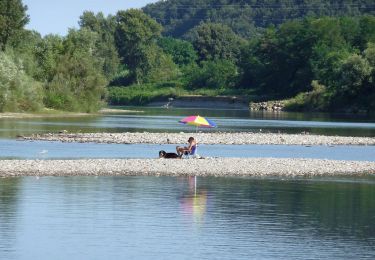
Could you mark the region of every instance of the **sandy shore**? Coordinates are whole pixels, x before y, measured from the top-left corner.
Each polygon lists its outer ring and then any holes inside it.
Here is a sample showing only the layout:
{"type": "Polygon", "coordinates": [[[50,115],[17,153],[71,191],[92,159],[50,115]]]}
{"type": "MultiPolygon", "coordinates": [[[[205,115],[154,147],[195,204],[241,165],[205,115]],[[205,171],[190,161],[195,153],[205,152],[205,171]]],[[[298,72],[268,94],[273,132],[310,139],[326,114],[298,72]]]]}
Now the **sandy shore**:
{"type": "Polygon", "coordinates": [[[105,176],[122,175],[179,176],[292,176],[334,176],[375,174],[375,162],[338,161],[328,160],[306,159],[290,159],[256,158],[241,159],[235,158],[209,158],[207,159],[137,159],[106,159],[84,160],[0,160],[0,177],[29,176],[92,176],[101,175],[105,176]]]}
{"type": "Polygon", "coordinates": [[[297,145],[375,145],[375,137],[353,137],[331,136],[315,135],[293,134],[256,133],[220,133],[216,132],[208,133],[149,133],[145,132],[143,133],[83,133],[71,134],[67,133],[59,134],[40,134],[24,137],[20,137],[21,140],[40,140],[51,141],[74,142],[116,143],[121,144],[133,144],[137,143],[148,144],[185,144],[190,136],[194,136],[200,144],[232,144],[236,145],[249,144],[254,144],[297,145]]]}

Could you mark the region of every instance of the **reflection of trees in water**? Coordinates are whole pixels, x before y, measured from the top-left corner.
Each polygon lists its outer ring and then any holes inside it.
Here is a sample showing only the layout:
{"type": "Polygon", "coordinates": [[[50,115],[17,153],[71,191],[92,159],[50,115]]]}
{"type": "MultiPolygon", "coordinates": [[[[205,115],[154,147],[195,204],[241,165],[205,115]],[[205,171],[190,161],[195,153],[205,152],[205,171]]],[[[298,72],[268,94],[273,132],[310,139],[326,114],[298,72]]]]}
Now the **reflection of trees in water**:
{"type": "Polygon", "coordinates": [[[239,223],[257,221],[264,221],[266,217],[270,222],[282,225],[291,225],[290,230],[313,231],[312,235],[325,236],[337,235],[345,237],[353,236],[362,239],[374,238],[375,230],[374,218],[375,214],[375,185],[371,183],[356,183],[352,182],[326,181],[321,182],[308,180],[270,180],[230,178],[226,179],[206,179],[207,189],[215,199],[215,211],[220,210],[221,216],[227,215],[232,219],[238,219],[242,221],[230,221],[229,223],[239,223]]]}
{"type": "Polygon", "coordinates": [[[0,252],[2,248],[8,250],[13,247],[12,244],[14,243],[16,236],[16,228],[18,201],[19,185],[20,187],[21,179],[19,178],[0,178],[0,252]]]}

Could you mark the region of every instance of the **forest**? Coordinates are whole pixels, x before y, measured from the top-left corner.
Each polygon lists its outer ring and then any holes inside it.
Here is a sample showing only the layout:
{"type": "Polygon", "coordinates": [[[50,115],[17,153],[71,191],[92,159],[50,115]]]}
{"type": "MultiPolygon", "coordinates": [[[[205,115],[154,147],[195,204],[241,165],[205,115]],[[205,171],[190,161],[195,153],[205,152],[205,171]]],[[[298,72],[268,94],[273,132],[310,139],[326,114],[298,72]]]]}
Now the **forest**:
{"type": "Polygon", "coordinates": [[[52,35],[41,36],[38,32],[24,29],[30,18],[27,13],[27,7],[19,0],[1,0],[0,5],[0,111],[38,111],[45,108],[67,111],[95,112],[105,105],[141,105],[157,99],[189,94],[247,96],[251,100],[286,100],[288,110],[302,111],[375,112],[375,4],[371,1],[358,1],[282,0],[278,1],[264,0],[233,1],[227,0],[216,1],[206,0],[167,0],[148,5],[142,9],[119,10],[115,15],[107,15],[85,11],[78,20],[78,28],[70,29],[66,36],[52,35]]]}

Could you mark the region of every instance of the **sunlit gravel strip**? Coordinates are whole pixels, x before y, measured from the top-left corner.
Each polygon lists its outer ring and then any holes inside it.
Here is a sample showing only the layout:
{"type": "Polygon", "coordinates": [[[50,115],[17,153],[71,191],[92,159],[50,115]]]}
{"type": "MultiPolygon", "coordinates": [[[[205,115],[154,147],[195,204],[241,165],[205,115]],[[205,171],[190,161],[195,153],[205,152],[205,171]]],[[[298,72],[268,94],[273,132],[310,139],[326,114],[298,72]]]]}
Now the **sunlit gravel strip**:
{"type": "Polygon", "coordinates": [[[254,133],[247,132],[243,133],[220,133],[216,132],[210,133],[146,133],[88,133],[66,134],[46,134],[21,137],[18,139],[25,140],[42,140],[51,141],[74,142],[116,143],[121,144],[134,144],[138,143],[147,144],[177,144],[186,143],[188,138],[191,136],[195,137],[200,144],[230,144],[234,145],[249,144],[300,145],[375,145],[375,137],[354,137],[332,136],[297,134],[254,133]]]}
{"type": "Polygon", "coordinates": [[[104,176],[123,175],[178,176],[317,176],[348,175],[358,175],[375,174],[375,162],[343,161],[308,159],[287,159],[265,158],[207,158],[205,159],[114,159],[72,160],[0,160],[0,176],[4,177],[19,176],[92,176],[100,175],[104,176]]]}

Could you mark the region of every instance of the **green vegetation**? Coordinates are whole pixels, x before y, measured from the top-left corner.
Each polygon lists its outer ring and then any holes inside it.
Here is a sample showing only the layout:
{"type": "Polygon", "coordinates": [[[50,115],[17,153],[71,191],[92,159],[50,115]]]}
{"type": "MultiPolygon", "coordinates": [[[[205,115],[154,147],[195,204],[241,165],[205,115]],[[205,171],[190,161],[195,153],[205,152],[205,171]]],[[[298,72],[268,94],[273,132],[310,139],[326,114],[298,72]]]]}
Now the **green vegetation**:
{"type": "Polygon", "coordinates": [[[42,92],[42,87],[40,83],[27,76],[25,72],[20,65],[16,64],[16,62],[10,57],[5,54],[0,52],[0,111],[14,111],[37,110],[41,108],[40,105],[43,97],[42,92]]]}
{"type": "Polygon", "coordinates": [[[143,105],[153,101],[161,100],[165,100],[169,97],[175,97],[188,94],[186,93],[188,92],[184,90],[179,83],[169,83],[134,85],[125,88],[123,87],[111,87],[109,90],[109,99],[112,105],[120,105],[124,104],[137,105],[143,105]]]}
{"type": "Polygon", "coordinates": [[[144,12],[152,17],[164,27],[165,35],[176,37],[182,37],[192,29],[202,23],[210,22],[222,24],[228,26],[237,34],[245,38],[250,38],[255,36],[265,28],[275,25],[281,24],[289,20],[299,19],[305,17],[342,16],[355,16],[363,14],[375,14],[374,3],[372,0],[339,0],[335,1],[317,0],[216,0],[170,0],[166,1],[159,1],[153,4],[150,4],[143,8],[144,12]]]}
{"type": "Polygon", "coordinates": [[[78,21],[80,28],[70,30],[66,36],[48,35],[42,38],[39,33],[23,29],[28,20],[27,9],[20,0],[5,0],[0,2],[0,111],[36,111],[44,107],[68,111],[94,112],[106,103],[124,105],[131,104],[135,105],[182,95],[198,94],[211,96],[220,95],[230,95],[251,96],[252,100],[271,98],[286,100],[287,109],[301,111],[358,111],[375,112],[375,28],[374,3],[370,1],[318,1],[262,0],[250,1],[175,0],[161,1],[147,6],[142,10],[119,11],[116,15],[105,16],[101,13],[84,12],[78,21]]]}

